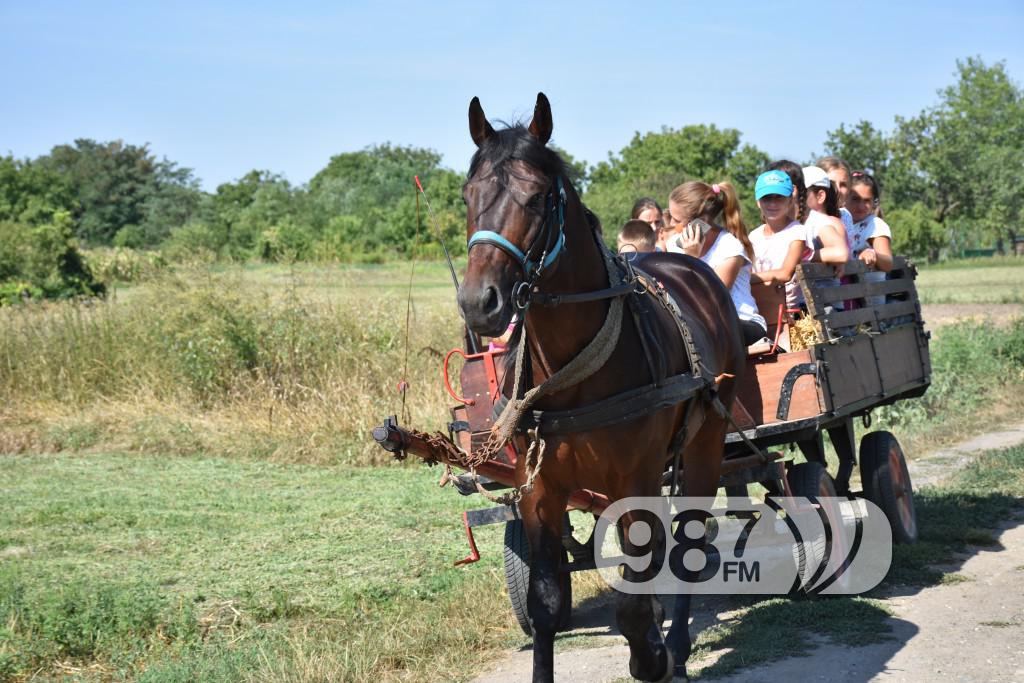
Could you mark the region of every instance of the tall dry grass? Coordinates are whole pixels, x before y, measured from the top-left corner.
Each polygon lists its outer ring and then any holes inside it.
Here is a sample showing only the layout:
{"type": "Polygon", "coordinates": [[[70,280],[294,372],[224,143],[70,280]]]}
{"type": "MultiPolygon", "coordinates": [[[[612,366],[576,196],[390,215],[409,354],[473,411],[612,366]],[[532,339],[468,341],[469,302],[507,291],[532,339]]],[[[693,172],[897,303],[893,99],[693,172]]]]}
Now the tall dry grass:
{"type": "Polygon", "coordinates": [[[440,353],[459,342],[458,316],[450,305],[440,305],[438,296],[414,297],[406,374],[405,297],[368,295],[366,285],[335,277],[328,292],[313,296],[303,287],[266,287],[238,270],[226,273],[170,274],[105,302],[47,303],[0,309],[0,448],[5,451],[106,449],[238,455],[311,462],[373,462],[384,454],[367,441],[369,429],[401,405],[395,386],[404,376],[410,384],[407,405],[416,425],[442,427],[448,405],[439,382],[440,353]]]}

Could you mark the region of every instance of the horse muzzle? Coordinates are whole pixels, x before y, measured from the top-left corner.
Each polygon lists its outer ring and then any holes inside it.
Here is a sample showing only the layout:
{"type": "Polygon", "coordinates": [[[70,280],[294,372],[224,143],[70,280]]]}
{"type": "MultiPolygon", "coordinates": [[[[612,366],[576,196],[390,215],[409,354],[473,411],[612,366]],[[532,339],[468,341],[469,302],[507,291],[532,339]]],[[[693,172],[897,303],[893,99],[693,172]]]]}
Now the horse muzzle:
{"type": "Polygon", "coordinates": [[[493,283],[484,283],[476,287],[470,287],[464,282],[458,294],[458,303],[464,319],[470,330],[480,335],[494,337],[499,336],[504,333],[512,318],[512,308],[510,298],[503,293],[501,288],[493,283]]]}

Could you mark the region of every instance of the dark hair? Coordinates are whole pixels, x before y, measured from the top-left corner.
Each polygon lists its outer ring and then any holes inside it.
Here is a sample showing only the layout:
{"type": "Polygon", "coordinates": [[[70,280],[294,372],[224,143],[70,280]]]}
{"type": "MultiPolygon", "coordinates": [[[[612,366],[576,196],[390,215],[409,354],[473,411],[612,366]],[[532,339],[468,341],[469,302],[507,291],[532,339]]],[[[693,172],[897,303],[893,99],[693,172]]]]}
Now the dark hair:
{"type": "Polygon", "coordinates": [[[808,192],[816,192],[820,190],[826,192],[826,197],[824,203],[824,213],[830,216],[838,218],[840,217],[838,202],[838,192],[836,183],[831,180],[828,188],[817,186],[808,189],[808,192]]]}
{"type": "Polygon", "coordinates": [[[862,171],[857,171],[852,173],[851,178],[851,187],[860,184],[871,186],[874,201],[874,205],[877,210],[879,205],[881,196],[880,191],[880,187],[876,179],[869,173],[862,171]]]}
{"type": "Polygon", "coordinates": [[[807,190],[803,178],[803,172],[802,167],[789,160],[778,160],[769,165],[766,170],[779,170],[785,172],[790,178],[797,191],[798,212],[797,219],[802,223],[806,221],[808,211],[806,205],[807,190]]]}
{"type": "Polygon", "coordinates": [[[850,186],[859,185],[866,185],[871,188],[871,195],[874,199],[874,214],[882,219],[882,188],[879,184],[879,181],[875,179],[873,175],[864,171],[854,171],[853,176],[850,181],[850,186]]]}
{"type": "Polygon", "coordinates": [[[815,164],[827,172],[826,173],[836,169],[841,169],[845,171],[848,177],[852,178],[852,170],[849,164],[844,160],[835,156],[824,156],[817,161],[815,164]]]}
{"type": "MultiPolygon", "coordinates": [[[[618,236],[619,240],[626,243],[634,244],[638,243],[644,247],[643,251],[653,251],[656,244],[656,232],[649,223],[638,219],[631,219],[625,223],[618,236]]],[[[637,251],[642,251],[638,247],[637,251]]]]}
{"type": "Polygon", "coordinates": [[[482,163],[489,162],[494,172],[502,184],[507,183],[507,173],[504,167],[509,161],[520,160],[535,168],[542,173],[552,179],[559,177],[570,177],[569,169],[557,153],[543,144],[531,134],[523,124],[517,122],[496,132],[485,139],[471,159],[468,175],[469,179],[475,175],[482,163]]]}
{"type": "Polygon", "coordinates": [[[632,208],[631,215],[631,219],[637,219],[642,212],[652,208],[657,210],[659,214],[663,213],[663,209],[659,205],[656,200],[650,197],[642,197],[637,199],[632,208]]]}

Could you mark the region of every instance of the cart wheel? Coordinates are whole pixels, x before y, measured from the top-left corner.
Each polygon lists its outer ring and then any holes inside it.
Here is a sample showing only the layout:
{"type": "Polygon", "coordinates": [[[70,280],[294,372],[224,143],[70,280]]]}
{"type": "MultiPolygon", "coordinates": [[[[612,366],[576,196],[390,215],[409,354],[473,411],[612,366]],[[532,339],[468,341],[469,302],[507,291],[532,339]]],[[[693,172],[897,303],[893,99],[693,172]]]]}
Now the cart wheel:
{"type": "MultiPolygon", "coordinates": [[[[508,592],[514,614],[525,635],[532,636],[532,631],[529,620],[527,601],[530,574],[529,557],[529,545],[522,520],[508,520],[505,529],[504,567],[508,592]]],[[[572,594],[571,573],[564,573],[562,586],[563,596],[562,620],[559,624],[558,631],[565,631],[569,629],[572,605],[572,594]]],[[[563,562],[567,562],[567,553],[563,550],[563,562]]]]}
{"type": "Polygon", "coordinates": [[[894,543],[910,544],[916,542],[918,535],[912,485],[903,452],[896,438],[889,431],[876,431],[862,437],[859,451],[861,480],[863,484],[863,493],[866,498],[880,507],[886,515],[892,529],[894,543]]]}
{"type": "MultiPolygon", "coordinates": [[[[789,469],[787,477],[793,495],[797,497],[813,498],[819,501],[833,531],[842,527],[842,512],[838,506],[837,496],[833,480],[824,466],[818,462],[810,461],[798,464],[789,469]],[[832,501],[826,504],[823,499],[832,501]]],[[[828,540],[822,527],[821,533],[811,538],[805,538],[794,546],[794,556],[801,585],[796,593],[815,594],[817,590],[812,590],[816,585],[825,588],[820,584],[828,577],[823,574],[815,577],[826,557],[828,546],[828,540]]],[[[843,534],[833,533],[830,554],[844,557],[846,550],[840,545],[845,542],[843,534]]],[[[839,588],[850,579],[845,572],[835,578],[832,583],[837,583],[839,588]]]]}

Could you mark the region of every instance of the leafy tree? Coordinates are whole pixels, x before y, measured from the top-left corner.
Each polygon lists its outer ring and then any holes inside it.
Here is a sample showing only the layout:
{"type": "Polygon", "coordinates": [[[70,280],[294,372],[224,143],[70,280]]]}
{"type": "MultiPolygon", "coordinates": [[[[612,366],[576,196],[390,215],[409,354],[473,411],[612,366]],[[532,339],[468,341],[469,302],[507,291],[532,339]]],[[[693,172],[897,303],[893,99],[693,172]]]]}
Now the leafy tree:
{"type": "Polygon", "coordinates": [[[879,178],[885,178],[892,154],[889,142],[885,135],[865,119],[848,128],[843,124],[828,134],[825,144],[826,153],[844,159],[855,170],[865,170],[879,178]]]}
{"type": "Polygon", "coordinates": [[[185,223],[198,204],[199,190],[190,170],[178,168],[173,162],[156,160],[146,146],[127,145],[119,140],[102,144],[90,139],[78,139],[71,145],[60,145],[36,162],[64,179],[78,203],[74,215],[77,236],[89,244],[107,245],[113,243],[116,235],[127,226],[135,226],[131,240],[154,244],[164,238],[172,227],[185,223]]]}
{"type": "Polygon", "coordinates": [[[74,212],[77,208],[77,203],[70,185],[65,177],[53,171],[43,164],[27,160],[18,160],[10,156],[0,157],[0,220],[16,221],[34,225],[50,221],[57,212],[74,212]]]}

